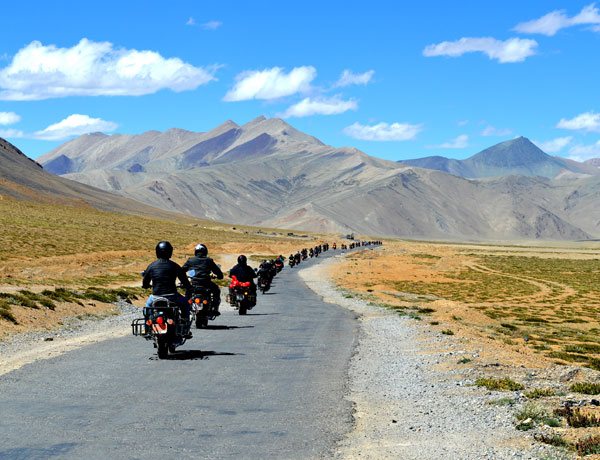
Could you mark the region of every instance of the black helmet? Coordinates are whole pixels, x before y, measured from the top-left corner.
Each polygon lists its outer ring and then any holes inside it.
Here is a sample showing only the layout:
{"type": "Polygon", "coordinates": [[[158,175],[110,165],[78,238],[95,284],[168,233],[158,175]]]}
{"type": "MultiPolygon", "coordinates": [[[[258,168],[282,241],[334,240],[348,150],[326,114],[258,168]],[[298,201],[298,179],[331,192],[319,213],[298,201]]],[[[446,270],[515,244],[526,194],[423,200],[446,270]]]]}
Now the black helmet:
{"type": "Polygon", "coordinates": [[[237,257],[238,264],[245,266],[246,264],[247,266],[247,257],[245,255],[241,255],[237,257]]]}
{"type": "Polygon", "coordinates": [[[167,241],[162,241],[157,244],[156,249],[156,254],[157,258],[162,259],[169,259],[172,257],[173,251],[173,246],[167,241]]]}
{"type": "Polygon", "coordinates": [[[208,255],[208,250],[206,246],[202,244],[199,244],[195,246],[195,254],[196,256],[205,257],[208,255]]]}

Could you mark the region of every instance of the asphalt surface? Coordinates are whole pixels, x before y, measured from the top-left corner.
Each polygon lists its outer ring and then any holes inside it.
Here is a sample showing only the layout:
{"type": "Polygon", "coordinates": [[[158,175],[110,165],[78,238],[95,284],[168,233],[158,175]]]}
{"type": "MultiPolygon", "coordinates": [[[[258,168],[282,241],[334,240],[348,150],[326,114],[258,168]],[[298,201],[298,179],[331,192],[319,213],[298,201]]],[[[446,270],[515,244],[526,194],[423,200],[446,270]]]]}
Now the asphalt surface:
{"type": "Polygon", "coordinates": [[[193,330],[195,336],[169,360],[158,360],[151,342],[132,336],[91,345],[52,359],[39,361],[0,377],[0,459],[115,459],[194,458],[303,459],[329,457],[336,442],[350,428],[352,407],[343,397],[347,380],[347,368],[355,341],[357,324],[351,312],[321,301],[301,280],[295,272],[315,263],[319,260],[304,261],[297,269],[286,267],[277,277],[270,292],[259,296],[259,304],[244,317],[222,304],[223,314],[210,324],[208,330],[193,330]]]}

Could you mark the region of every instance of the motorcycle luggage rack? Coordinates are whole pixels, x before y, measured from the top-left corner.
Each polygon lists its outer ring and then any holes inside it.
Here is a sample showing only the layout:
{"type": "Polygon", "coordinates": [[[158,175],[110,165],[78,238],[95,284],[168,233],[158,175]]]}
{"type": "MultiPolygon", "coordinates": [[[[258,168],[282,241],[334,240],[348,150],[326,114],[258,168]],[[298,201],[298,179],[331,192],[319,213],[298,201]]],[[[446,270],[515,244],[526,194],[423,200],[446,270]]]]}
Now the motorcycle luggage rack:
{"type": "Polygon", "coordinates": [[[131,325],[132,327],[132,332],[134,336],[147,336],[145,319],[143,318],[138,318],[133,320],[131,325]]]}

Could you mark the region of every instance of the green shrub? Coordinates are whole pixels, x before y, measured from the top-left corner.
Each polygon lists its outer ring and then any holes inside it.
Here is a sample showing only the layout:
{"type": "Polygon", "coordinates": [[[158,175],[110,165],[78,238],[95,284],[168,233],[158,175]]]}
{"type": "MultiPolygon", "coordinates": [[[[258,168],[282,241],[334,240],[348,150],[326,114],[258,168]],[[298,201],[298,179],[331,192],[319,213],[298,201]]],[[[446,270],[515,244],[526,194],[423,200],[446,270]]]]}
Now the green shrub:
{"type": "Polygon", "coordinates": [[[475,386],[481,386],[493,391],[518,391],[524,389],[523,385],[508,378],[497,379],[495,378],[478,378],[475,382],[475,386]]]}
{"type": "Polygon", "coordinates": [[[553,433],[536,433],[533,438],[538,441],[550,445],[557,447],[568,447],[568,443],[561,435],[553,433]]]}
{"type": "Polygon", "coordinates": [[[600,383],[583,382],[579,382],[574,384],[569,388],[573,391],[579,393],[591,395],[595,395],[600,394],[600,383]]]}
{"type": "Polygon", "coordinates": [[[534,389],[524,394],[526,398],[533,399],[538,399],[544,397],[548,397],[555,396],[555,392],[553,389],[545,388],[543,389],[534,389]]]}

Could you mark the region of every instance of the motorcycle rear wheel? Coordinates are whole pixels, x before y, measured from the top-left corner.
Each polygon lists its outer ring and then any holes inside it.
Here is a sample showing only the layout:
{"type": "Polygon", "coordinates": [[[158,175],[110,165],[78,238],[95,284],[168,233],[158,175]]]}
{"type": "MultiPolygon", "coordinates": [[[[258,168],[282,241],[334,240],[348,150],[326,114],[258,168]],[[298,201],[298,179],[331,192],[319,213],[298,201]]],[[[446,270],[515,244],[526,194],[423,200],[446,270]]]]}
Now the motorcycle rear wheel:
{"type": "Polygon", "coordinates": [[[197,315],[196,318],[196,328],[199,329],[207,327],[208,323],[208,317],[207,317],[203,315],[197,315]]]}
{"type": "Polygon", "coordinates": [[[164,340],[159,340],[157,346],[157,354],[159,359],[168,359],[169,349],[168,343],[164,340]]]}

